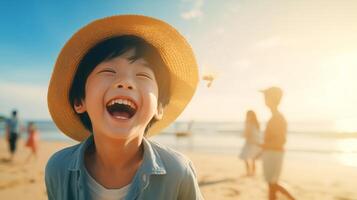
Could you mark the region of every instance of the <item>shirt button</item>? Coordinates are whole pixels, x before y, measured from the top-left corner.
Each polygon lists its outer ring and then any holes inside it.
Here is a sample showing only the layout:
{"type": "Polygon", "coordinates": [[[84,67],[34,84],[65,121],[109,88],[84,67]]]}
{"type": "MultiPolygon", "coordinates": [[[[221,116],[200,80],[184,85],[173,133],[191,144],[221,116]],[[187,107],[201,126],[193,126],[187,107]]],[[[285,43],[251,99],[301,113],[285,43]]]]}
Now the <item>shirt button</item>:
{"type": "Polygon", "coordinates": [[[144,174],[142,175],[142,179],[145,183],[147,178],[146,174],[144,174]]]}

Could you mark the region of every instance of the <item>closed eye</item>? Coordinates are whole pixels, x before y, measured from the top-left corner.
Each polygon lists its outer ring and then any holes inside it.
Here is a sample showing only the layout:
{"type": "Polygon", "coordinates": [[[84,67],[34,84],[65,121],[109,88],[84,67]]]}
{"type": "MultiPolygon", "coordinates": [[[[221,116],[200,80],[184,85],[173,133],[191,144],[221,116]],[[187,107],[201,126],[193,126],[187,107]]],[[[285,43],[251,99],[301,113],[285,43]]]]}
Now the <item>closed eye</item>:
{"type": "Polygon", "coordinates": [[[116,72],[112,69],[111,69],[107,68],[109,69],[104,69],[99,71],[98,74],[103,73],[111,73],[115,74],[116,72]]]}
{"type": "Polygon", "coordinates": [[[151,80],[153,80],[153,79],[152,75],[145,73],[137,73],[136,76],[141,77],[147,78],[151,80]]]}

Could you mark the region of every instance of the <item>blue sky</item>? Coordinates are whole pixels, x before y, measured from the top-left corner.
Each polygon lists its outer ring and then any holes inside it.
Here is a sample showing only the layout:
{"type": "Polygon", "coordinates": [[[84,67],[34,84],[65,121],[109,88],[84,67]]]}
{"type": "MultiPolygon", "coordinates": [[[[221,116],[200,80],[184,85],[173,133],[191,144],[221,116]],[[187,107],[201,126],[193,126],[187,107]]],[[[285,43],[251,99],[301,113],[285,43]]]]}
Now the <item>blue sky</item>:
{"type": "Polygon", "coordinates": [[[100,1],[91,0],[89,1],[61,1],[61,3],[54,3],[54,1],[3,1],[0,3],[1,9],[1,15],[0,24],[3,26],[0,35],[1,51],[0,58],[2,62],[0,66],[2,72],[0,76],[1,80],[12,81],[20,81],[23,83],[47,84],[52,67],[57,55],[65,42],[74,32],[84,25],[96,19],[111,15],[129,13],[152,15],[179,24],[172,15],[174,10],[178,16],[180,11],[174,8],[175,4],[166,3],[169,1],[124,1],[110,0],[100,1]],[[160,6],[164,7],[163,11],[155,15],[155,9],[160,6]]]}
{"type": "Polygon", "coordinates": [[[211,88],[207,88],[202,80],[194,98],[180,119],[185,120],[219,120],[242,121],[247,109],[254,109],[262,121],[269,119],[269,111],[265,108],[262,97],[257,91],[275,84],[284,89],[285,95],[281,107],[289,121],[328,121],[333,126],[355,128],[357,123],[356,113],[357,91],[357,82],[354,77],[357,72],[357,12],[357,2],[346,0],[325,1],[321,0],[313,1],[305,0],[297,1],[275,0],[271,1],[245,0],[228,0],[224,1],[206,0],[174,0],[170,1],[160,0],[154,1],[104,0],[70,1],[8,1],[0,1],[0,22],[1,26],[0,37],[0,114],[7,115],[13,108],[17,108],[25,119],[49,119],[46,100],[47,86],[55,60],[62,47],[75,31],[95,19],[116,14],[141,14],[161,19],[173,25],[185,36],[194,49],[200,68],[201,75],[210,74],[216,76],[211,88]]]}
{"type": "Polygon", "coordinates": [[[49,118],[46,105],[45,93],[56,58],[62,47],[72,34],[86,24],[96,19],[108,16],[122,14],[138,14],[156,17],[168,22],[180,30],[184,34],[194,33],[197,28],[198,20],[194,19],[200,16],[199,10],[203,8],[203,1],[150,1],[108,0],[102,1],[98,0],[80,1],[61,1],[61,3],[54,3],[54,1],[18,1],[1,1],[0,6],[1,10],[0,15],[0,23],[2,26],[0,34],[0,58],[1,62],[0,67],[0,91],[5,94],[0,102],[0,114],[6,115],[12,108],[18,108],[25,118],[45,119],[49,118]]]}

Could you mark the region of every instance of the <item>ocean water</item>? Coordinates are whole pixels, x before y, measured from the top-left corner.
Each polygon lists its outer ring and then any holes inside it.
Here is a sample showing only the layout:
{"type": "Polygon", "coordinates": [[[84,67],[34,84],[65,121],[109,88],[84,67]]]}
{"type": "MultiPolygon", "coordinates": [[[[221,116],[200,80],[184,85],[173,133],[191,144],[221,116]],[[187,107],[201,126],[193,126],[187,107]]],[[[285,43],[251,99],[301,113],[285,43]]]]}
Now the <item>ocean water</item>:
{"type": "MultiPolygon", "coordinates": [[[[216,153],[233,154],[238,155],[244,143],[242,135],[243,123],[231,122],[175,122],[171,126],[167,128],[159,135],[151,137],[150,139],[179,150],[190,150],[199,152],[216,153]],[[191,129],[192,137],[181,138],[177,138],[175,133],[188,131],[190,123],[191,123],[191,129]]],[[[316,129],[316,124],[314,124],[315,129],[310,129],[306,126],[304,131],[300,131],[293,130],[289,130],[287,138],[286,151],[286,157],[325,162],[327,164],[339,164],[348,166],[357,167],[357,136],[336,133],[321,129],[316,129]]],[[[59,131],[52,121],[35,121],[40,133],[42,140],[69,141],[72,140],[59,131]]],[[[0,135],[4,135],[4,122],[0,122],[0,135]]]]}

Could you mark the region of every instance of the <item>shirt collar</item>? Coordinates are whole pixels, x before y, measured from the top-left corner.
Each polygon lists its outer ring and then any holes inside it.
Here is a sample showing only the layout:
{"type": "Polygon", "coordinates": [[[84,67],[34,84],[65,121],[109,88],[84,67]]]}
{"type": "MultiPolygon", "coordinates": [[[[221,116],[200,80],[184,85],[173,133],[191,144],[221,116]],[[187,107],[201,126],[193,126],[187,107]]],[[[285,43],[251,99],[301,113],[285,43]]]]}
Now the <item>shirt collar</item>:
{"type": "Polygon", "coordinates": [[[166,174],[166,170],[162,160],[159,154],[156,149],[155,150],[150,142],[150,141],[145,138],[144,137],[142,142],[144,146],[144,153],[142,167],[141,167],[144,171],[145,173],[150,174],[166,174]]]}
{"type": "Polygon", "coordinates": [[[69,168],[68,169],[72,171],[78,171],[84,167],[84,155],[86,150],[89,146],[94,144],[94,139],[92,133],[89,137],[79,144],[78,144],[79,146],[75,151],[73,156],[74,158],[69,166],[69,168]]]}
{"type": "MultiPolygon", "coordinates": [[[[144,150],[143,161],[142,166],[138,169],[141,171],[146,174],[166,174],[166,170],[162,160],[158,152],[153,147],[150,141],[145,138],[143,138],[142,142],[144,150]]],[[[74,158],[69,166],[69,170],[73,171],[77,171],[83,169],[84,169],[84,155],[86,150],[89,146],[94,144],[94,139],[93,135],[90,135],[86,140],[79,144],[79,146],[75,152],[74,153],[74,158]]]]}

